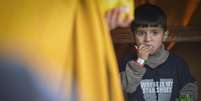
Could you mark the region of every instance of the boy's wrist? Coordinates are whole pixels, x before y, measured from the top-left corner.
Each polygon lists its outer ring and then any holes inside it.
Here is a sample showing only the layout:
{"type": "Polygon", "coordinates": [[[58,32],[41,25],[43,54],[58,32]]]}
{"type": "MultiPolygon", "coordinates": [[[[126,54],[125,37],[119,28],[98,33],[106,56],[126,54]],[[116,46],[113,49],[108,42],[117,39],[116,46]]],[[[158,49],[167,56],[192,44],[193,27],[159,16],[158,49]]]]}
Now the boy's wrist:
{"type": "Polygon", "coordinates": [[[146,60],[141,58],[138,58],[136,62],[140,64],[140,65],[144,65],[146,62],[146,60]]]}

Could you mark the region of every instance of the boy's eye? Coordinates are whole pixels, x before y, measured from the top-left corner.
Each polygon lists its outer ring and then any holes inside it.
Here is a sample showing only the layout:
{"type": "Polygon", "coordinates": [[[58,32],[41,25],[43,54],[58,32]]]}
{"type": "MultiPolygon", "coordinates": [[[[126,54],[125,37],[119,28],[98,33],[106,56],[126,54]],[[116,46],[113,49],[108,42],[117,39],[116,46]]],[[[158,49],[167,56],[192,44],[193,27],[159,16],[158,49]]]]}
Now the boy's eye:
{"type": "Polygon", "coordinates": [[[157,35],[161,32],[155,31],[153,31],[152,33],[153,35],[157,35]]]}
{"type": "Polygon", "coordinates": [[[136,34],[138,36],[142,36],[146,34],[146,32],[141,31],[137,31],[136,34]]]}

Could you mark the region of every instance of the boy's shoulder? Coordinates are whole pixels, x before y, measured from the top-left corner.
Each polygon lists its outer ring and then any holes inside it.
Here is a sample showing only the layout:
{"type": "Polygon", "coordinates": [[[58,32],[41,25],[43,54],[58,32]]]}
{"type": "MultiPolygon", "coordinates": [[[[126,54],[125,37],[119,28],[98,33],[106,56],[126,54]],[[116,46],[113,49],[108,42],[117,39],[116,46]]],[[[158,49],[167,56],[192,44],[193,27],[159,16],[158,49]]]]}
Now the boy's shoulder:
{"type": "Polygon", "coordinates": [[[177,54],[172,52],[169,52],[169,55],[166,61],[166,63],[172,64],[176,64],[175,65],[183,67],[185,65],[187,65],[187,63],[184,59],[184,58],[177,54]]]}
{"type": "Polygon", "coordinates": [[[184,61],[184,58],[177,54],[173,52],[169,52],[169,57],[168,58],[178,62],[180,61],[180,62],[184,61]]]}

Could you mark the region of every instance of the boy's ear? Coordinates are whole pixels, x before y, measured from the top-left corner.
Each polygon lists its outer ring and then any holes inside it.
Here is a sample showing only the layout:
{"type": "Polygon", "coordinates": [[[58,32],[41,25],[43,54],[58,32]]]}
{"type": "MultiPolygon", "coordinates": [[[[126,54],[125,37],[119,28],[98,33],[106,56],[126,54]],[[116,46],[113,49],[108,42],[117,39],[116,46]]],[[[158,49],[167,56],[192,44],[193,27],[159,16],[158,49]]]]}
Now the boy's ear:
{"type": "Polygon", "coordinates": [[[165,30],[163,38],[163,42],[165,42],[167,40],[169,33],[170,32],[166,31],[165,30]]]}

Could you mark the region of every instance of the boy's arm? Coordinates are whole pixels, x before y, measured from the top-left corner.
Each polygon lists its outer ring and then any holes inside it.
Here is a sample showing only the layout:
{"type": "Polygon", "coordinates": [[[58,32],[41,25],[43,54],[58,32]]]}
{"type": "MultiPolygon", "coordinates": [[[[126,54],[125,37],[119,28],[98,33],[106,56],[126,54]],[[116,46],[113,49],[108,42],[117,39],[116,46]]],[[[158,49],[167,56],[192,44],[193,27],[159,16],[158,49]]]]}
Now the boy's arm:
{"type": "Polygon", "coordinates": [[[180,92],[180,96],[184,96],[189,95],[193,98],[193,101],[197,101],[198,100],[197,97],[197,91],[198,87],[196,82],[194,78],[192,76],[190,72],[188,64],[183,60],[180,65],[179,68],[180,73],[179,71],[180,85],[181,87],[180,92]]]}
{"type": "Polygon", "coordinates": [[[197,94],[198,96],[197,91],[198,87],[196,82],[190,83],[192,82],[185,84],[180,91],[180,96],[190,95],[192,97],[193,101],[197,101],[198,99],[197,98],[197,94]]]}
{"type": "Polygon", "coordinates": [[[143,66],[132,60],[133,61],[129,61],[126,65],[126,66],[125,70],[121,72],[121,80],[123,87],[124,91],[127,93],[131,93],[135,92],[138,86],[139,85],[142,78],[146,70],[143,66]]]}

